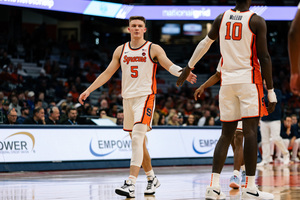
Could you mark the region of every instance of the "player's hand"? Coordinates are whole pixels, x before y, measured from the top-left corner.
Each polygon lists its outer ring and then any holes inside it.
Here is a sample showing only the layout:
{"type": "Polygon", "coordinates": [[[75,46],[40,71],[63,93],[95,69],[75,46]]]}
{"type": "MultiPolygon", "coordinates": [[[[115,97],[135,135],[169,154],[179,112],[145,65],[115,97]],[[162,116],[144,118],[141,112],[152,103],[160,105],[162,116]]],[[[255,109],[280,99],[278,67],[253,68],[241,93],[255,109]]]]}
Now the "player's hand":
{"type": "Polygon", "coordinates": [[[81,104],[82,104],[83,106],[84,102],[90,94],[90,93],[86,91],[82,93],[81,93],[78,99],[78,100],[80,103],[81,104]]]}
{"type": "Polygon", "coordinates": [[[191,71],[186,80],[192,84],[196,83],[197,81],[197,75],[196,75],[193,73],[191,71]]]}
{"type": "Polygon", "coordinates": [[[290,81],[290,86],[291,92],[295,95],[296,95],[300,96],[300,74],[294,73],[296,74],[291,74],[290,81]]]}
{"type": "Polygon", "coordinates": [[[186,67],[182,69],[182,73],[181,74],[178,78],[176,83],[177,87],[182,86],[184,82],[188,77],[190,75],[191,69],[192,68],[189,68],[188,64],[186,67]]]}
{"type": "Polygon", "coordinates": [[[204,88],[202,84],[197,90],[196,88],[196,91],[194,93],[194,97],[197,102],[198,97],[199,99],[200,97],[203,93],[204,92],[204,88]]]}
{"type": "Polygon", "coordinates": [[[276,103],[278,102],[269,102],[268,105],[267,110],[269,114],[273,112],[275,109],[276,103]]]}

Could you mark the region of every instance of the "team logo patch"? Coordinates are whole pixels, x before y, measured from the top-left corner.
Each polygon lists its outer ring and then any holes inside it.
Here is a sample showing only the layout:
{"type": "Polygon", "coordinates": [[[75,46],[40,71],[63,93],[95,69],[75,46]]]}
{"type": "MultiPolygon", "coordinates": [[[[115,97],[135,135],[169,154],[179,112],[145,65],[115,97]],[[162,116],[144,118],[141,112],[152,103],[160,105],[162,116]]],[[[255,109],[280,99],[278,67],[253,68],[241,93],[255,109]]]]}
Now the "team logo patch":
{"type": "Polygon", "coordinates": [[[145,56],[147,54],[144,52],[143,51],[142,56],[145,56]]]}

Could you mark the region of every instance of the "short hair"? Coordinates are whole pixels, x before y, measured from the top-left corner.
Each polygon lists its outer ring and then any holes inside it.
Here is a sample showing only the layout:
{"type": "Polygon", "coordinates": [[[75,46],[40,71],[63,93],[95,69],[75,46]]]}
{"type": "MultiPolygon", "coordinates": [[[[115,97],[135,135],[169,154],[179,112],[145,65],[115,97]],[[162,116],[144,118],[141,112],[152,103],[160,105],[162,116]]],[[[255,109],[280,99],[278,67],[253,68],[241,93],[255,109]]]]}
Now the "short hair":
{"type": "Polygon", "coordinates": [[[243,3],[247,2],[247,0],[236,0],[236,3],[243,3]]]}
{"type": "Polygon", "coordinates": [[[67,114],[71,113],[70,112],[70,111],[75,110],[77,111],[78,110],[74,107],[72,107],[67,110],[67,114]]]}
{"type": "Polygon", "coordinates": [[[41,107],[36,107],[38,108],[34,108],[33,113],[34,116],[35,114],[40,112],[40,110],[44,109],[41,107]]]}
{"type": "Polygon", "coordinates": [[[146,25],[146,19],[142,16],[131,16],[129,19],[129,23],[133,20],[140,20],[143,21],[146,25]]]}

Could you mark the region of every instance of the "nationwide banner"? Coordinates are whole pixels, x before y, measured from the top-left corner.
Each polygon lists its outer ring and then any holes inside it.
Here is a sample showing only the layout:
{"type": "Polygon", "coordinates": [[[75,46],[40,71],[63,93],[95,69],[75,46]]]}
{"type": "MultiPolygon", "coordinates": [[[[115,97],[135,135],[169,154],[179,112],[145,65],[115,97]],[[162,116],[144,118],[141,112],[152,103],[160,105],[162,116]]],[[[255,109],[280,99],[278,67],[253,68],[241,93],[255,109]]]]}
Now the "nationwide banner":
{"type": "MultiPolygon", "coordinates": [[[[119,128],[81,128],[77,129],[73,128],[69,129],[64,128],[46,129],[33,128],[7,129],[1,129],[0,140],[0,163],[15,162],[43,162],[48,161],[52,162],[71,161],[104,160],[111,160],[130,159],[132,147],[130,137],[128,133],[119,128]]],[[[213,157],[214,148],[221,134],[221,129],[187,129],[183,128],[173,129],[154,129],[147,133],[147,147],[152,158],[186,158],[209,157],[213,157]]],[[[228,156],[234,156],[231,147],[228,152],[228,156]]]]}
{"type": "MultiPolygon", "coordinates": [[[[154,6],[128,5],[103,1],[81,0],[0,0],[0,5],[15,6],[19,7],[39,9],[74,13],[81,14],[104,17],[123,19],[129,19],[130,16],[142,15],[148,20],[213,20],[221,13],[229,9],[231,9],[235,6],[195,6],[197,5],[189,6],[154,6]]],[[[266,20],[281,21],[292,21],[297,11],[297,6],[253,6],[249,8],[266,20]]]]}

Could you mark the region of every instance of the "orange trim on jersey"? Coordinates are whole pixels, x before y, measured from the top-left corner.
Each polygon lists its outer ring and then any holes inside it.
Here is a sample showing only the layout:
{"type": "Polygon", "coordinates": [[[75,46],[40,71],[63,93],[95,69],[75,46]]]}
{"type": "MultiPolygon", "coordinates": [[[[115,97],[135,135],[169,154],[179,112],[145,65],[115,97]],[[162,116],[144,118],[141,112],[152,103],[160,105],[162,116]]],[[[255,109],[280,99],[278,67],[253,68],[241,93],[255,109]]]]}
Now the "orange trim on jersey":
{"type": "Polygon", "coordinates": [[[150,123],[152,118],[152,114],[154,107],[155,95],[153,94],[147,96],[147,101],[146,99],[145,103],[142,116],[140,121],[133,123],[135,124],[139,123],[146,124],[150,127],[150,123]]]}
{"type": "Polygon", "coordinates": [[[130,42],[128,42],[128,46],[130,50],[135,51],[139,50],[140,49],[145,46],[148,42],[147,40],[142,46],[135,49],[132,49],[130,46],[130,42]]]}
{"type": "Polygon", "coordinates": [[[266,107],[264,99],[263,84],[256,84],[256,85],[258,92],[258,102],[260,106],[259,109],[260,107],[259,113],[260,117],[267,116],[269,114],[266,107]]]}
{"type": "Polygon", "coordinates": [[[123,130],[128,132],[132,132],[132,130],[124,129],[123,127],[123,130]]]}
{"type": "Polygon", "coordinates": [[[252,67],[252,72],[251,70],[252,76],[252,83],[258,84],[262,84],[262,80],[260,68],[260,65],[258,61],[256,45],[256,36],[257,35],[253,34],[251,40],[251,49],[250,64],[252,67]]]}
{"type": "Polygon", "coordinates": [[[156,76],[157,64],[153,64],[153,68],[152,79],[152,84],[151,89],[152,87],[152,93],[155,94],[157,93],[157,85],[156,76]]]}
{"type": "MultiPolygon", "coordinates": [[[[220,86],[222,86],[222,71],[220,68],[220,86]]],[[[221,53],[221,67],[222,69],[223,63],[223,58],[221,53]]]]}

